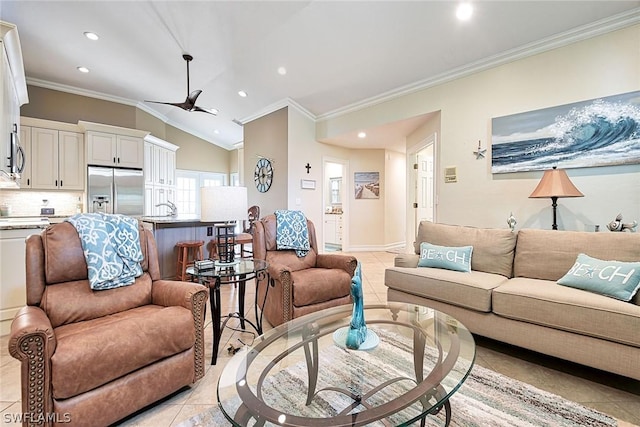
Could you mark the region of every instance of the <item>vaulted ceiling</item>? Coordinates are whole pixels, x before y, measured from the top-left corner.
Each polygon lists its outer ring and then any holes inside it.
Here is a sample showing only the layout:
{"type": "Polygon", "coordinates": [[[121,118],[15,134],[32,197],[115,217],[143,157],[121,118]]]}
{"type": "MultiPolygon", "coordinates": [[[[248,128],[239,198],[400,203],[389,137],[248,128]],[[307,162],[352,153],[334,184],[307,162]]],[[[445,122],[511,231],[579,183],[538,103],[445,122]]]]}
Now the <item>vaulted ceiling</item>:
{"type": "MultiPolygon", "coordinates": [[[[529,49],[597,31],[598,26],[623,25],[640,20],[640,1],[473,1],[474,12],[469,22],[456,19],[456,1],[37,1],[1,1],[0,19],[18,25],[28,83],[135,105],[175,126],[227,149],[243,140],[242,124],[283,106],[292,104],[314,119],[321,119],[420,87],[449,74],[461,72],[515,56],[529,49]],[[190,64],[190,90],[202,89],[196,105],[219,110],[217,115],[186,111],[170,106],[143,102],[147,100],[183,102],[187,94],[184,52],[195,57],[190,64]],[[100,39],[92,42],[82,34],[88,31],[98,34],[100,39]],[[77,71],[79,65],[89,68],[88,74],[77,71]],[[240,90],[246,91],[247,97],[238,96],[240,90]]],[[[367,146],[381,148],[421,123],[424,116],[370,130],[367,146]]],[[[353,147],[355,135],[346,135],[333,143],[353,147]]]]}

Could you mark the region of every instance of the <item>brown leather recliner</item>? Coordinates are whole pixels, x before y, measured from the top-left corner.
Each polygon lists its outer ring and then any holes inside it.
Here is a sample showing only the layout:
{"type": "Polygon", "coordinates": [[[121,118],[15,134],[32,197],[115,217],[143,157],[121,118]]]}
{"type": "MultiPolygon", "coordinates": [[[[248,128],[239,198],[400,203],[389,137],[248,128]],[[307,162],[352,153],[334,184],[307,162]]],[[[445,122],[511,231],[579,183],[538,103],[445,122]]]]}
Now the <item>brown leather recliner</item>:
{"type": "Polygon", "coordinates": [[[357,264],[356,257],[340,254],[319,254],[314,225],[307,219],[310,250],[305,257],[299,258],[293,250],[276,250],[276,216],[272,214],[257,221],[253,238],[254,259],[264,259],[270,264],[268,270],[273,286],[268,290],[266,303],[264,297],[268,281],[262,280],[258,286],[258,300],[264,315],[273,327],[297,317],[331,307],[352,303],[351,294],[351,280],[357,264]]]}
{"type": "Polygon", "coordinates": [[[106,290],[91,291],[87,274],[87,266],[78,234],[69,222],[51,225],[40,234],[28,237],[26,243],[26,277],[27,305],[17,313],[12,323],[9,344],[9,353],[21,361],[22,403],[25,425],[53,425],[90,426],[108,425],[204,377],[204,317],[208,289],[196,283],[161,280],[156,245],[152,233],[140,227],[140,241],[144,256],[142,264],[144,273],[132,285],[106,290]]]}

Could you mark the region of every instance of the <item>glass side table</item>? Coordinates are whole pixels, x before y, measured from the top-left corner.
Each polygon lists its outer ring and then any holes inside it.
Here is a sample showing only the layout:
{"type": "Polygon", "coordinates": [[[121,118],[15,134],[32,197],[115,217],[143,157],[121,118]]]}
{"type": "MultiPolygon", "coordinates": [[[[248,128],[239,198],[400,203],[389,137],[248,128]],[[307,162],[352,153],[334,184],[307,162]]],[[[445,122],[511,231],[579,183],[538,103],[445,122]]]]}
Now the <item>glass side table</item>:
{"type": "Polygon", "coordinates": [[[258,334],[262,336],[262,310],[259,315],[257,283],[266,279],[267,289],[264,299],[266,301],[270,281],[268,275],[268,262],[261,260],[247,259],[243,258],[237,263],[226,266],[217,265],[210,269],[198,270],[193,266],[186,268],[186,273],[198,279],[201,284],[209,287],[210,304],[212,313],[213,335],[213,346],[212,365],[216,364],[221,333],[228,320],[233,317],[240,319],[241,328],[245,330],[245,322],[250,324],[258,334]],[[221,318],[220,285],[234,284],[239,284],[239,311],[226,315],[223,322],[221,318]],[[246,281],[256,278],[255,309],[256,324],[245,318],[244,311],[246,281]]]}

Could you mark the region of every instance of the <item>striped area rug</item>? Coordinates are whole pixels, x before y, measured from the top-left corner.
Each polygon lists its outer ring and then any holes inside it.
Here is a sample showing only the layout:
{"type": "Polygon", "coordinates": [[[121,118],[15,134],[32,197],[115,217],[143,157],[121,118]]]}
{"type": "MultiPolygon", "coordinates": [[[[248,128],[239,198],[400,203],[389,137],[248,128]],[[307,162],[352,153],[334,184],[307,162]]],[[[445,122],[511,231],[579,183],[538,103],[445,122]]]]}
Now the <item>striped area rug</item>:
{"type": "MultiPolygon", "coordinates": [[[[617,421],[611,417],[579,404],[476,365],[460,389],[451,397],[452,417],[450,426],[461,427],[562,427],[617,426],[617,421]]],[[[349,387],[355,390],[367,390],[389,378],[405,374],[410,376],[413,365],[409,342],[403,342],[403,337],[376,329],[381,338],[381,344],[377,351],[382,351],[385,356],[379,366],[372,367],[367,352],[353,352],[332,345],[320,352],[318,390],[329,386],[342,377],[348,378],[349,387]],[[363,366],[367,367],[366,375],[361,372],[363,366]]],[[[263,394],[266,402],[291,414],[306,413],[321,418],[336,414],[352,402],[336,393],[328,392],[319,393],[309,407],[305,407],[307,376],[306,366],[302,361],[269,378],[263,386],[263,394]]],[[[182,423],[180,427],[209,426],[223,426],[230,425],[217,406],[182,423]]],[[[408,385],[401,382],[375,395],[379,402],[387,401],[391,396],[402,394],[402,388],[408,385]]],[[[443,426],[445,413],[443,409],[439,414],[427,416],[426,426],[443,426]]],[[[400,421],[391,417],[386,425],[399,425],[400,421]]],[[[385,425],[380,422],[371,425],[376,427],[385,425]]],[[[408,411],[417,411],[418,407],[410,407],[408,411]]]]}

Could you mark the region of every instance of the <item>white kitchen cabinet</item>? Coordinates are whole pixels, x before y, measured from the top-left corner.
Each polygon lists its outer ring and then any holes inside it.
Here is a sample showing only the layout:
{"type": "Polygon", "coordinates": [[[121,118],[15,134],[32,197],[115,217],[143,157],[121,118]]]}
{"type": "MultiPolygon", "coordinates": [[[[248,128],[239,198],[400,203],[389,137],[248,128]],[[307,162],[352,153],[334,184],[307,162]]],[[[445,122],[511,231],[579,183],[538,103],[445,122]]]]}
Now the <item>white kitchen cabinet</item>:
{"type": "Polygon", "coordinates": [[[0,282],[3,286],[0,286],[0,335],[9,335],[11,322],[19,309],[26,305],[26,293],[25,238],[32,234],[39,234],[43,229],[0,229],[0,282]]]}
{"type": "Polygon", "coordinates": [[[338,214],[324,214],[324,220],[325,230],[324,228],[325,243],[329,244],[338,245],[342,245],[342,215],[338,214]]]}
{"type": "Polygon", "coordinates": [[[95,165],[142,169],[144,164],[144,143],[141,137],[93,131],[86,131],[87,143],[87,164],[95,165]]]}
{"type": "Polygon", "coordinates": [[[29,188],[38,189],[84,190],[84,179],[85,171],[83,134],[79,133],[45,128],[32,127],[30,131],[31,135],[30,153],[26,160],[30,165],[30,184],[29,188]]]}
{"type": "Polygon", "coordinates": [[[150,188],[150,192],[153,196],[152,202],[145,200],[145,215],[163,215],[167,214],[167,207],[155,207],[160,203],[166,203],[167,201],[176,202],[175,198],[176,188],[175,180],[176,172],[176,151],[179,147],[166,141],[160,139],[149,134],[144,140],[144,157],[145,161],[144,170],[146,186],[150,188]]]}
{"type": "Polygon", "coordinates": [[[26,159],[23,171],[21,174],[20,183],[20,188],[31,188],[32,179],[31,176],[31,160],[32,156],[31,145],[31,127],[25,126],[20,126],[20,142],[25,154],[25,159],[26,159]]]}

